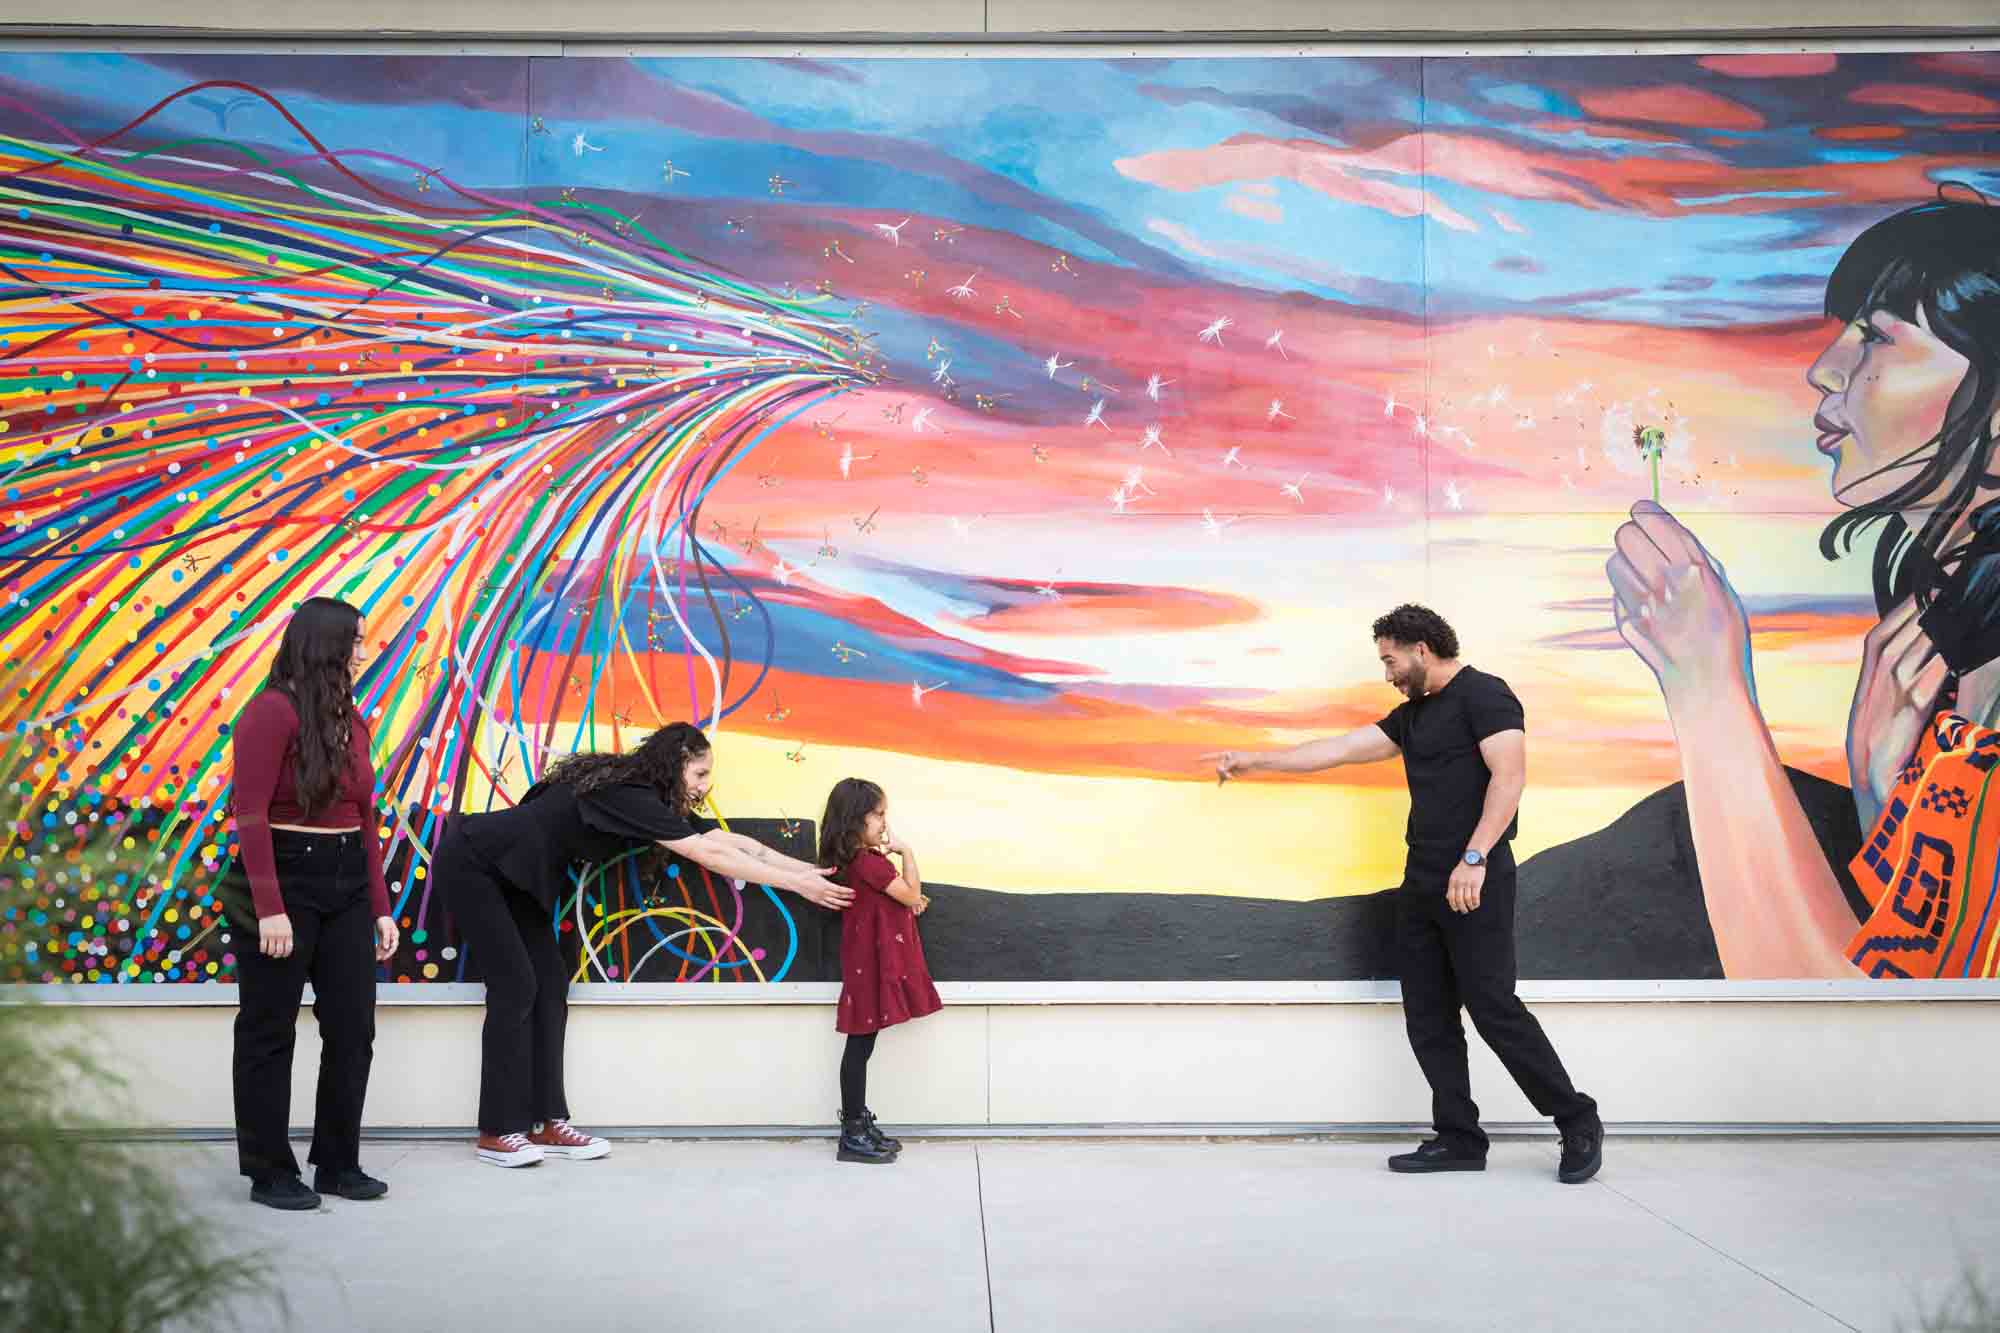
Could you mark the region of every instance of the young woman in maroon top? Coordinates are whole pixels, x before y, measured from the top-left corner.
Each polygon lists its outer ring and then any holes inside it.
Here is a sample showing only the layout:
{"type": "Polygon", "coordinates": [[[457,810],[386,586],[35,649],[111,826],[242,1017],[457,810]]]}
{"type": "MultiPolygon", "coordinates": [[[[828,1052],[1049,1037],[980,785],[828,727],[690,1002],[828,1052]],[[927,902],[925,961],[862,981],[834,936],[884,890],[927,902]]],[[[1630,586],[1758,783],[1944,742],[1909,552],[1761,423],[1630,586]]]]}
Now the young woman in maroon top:
{"type": "Polygon", "coordinates": [[[866,1104],[866,1068],[879,1030],[939,1011],[943,1005],[928,970],[915,920],[929,906],[914,851],[889,830],[885,791],[872,782],[848,777],[831,791],[821,824],[820,862],[837,871],[835,882],[854,890],[854,902],[843,914],[840,952],[842,989],[837,1007],[836,1030],[847,1035],[840,1072],[841,1128],[836,1160],[872,1163],[893,1161],[902,1143],[883,1134],[866,1104]],[[888,858],[891,854],[901,861],[900,873],[888,858]]]}
{"type": "Polygon", "coordinates": [[[651,734],[629,754],[574,754],[559,759],[513,808],[454,817],[436,853],[432,870],[472,967],[481,974],[486,990],[476,1151],[479,1160],[504,1167],[532,1166],[551,1156],[585,1160],[607,1156],[610,1144],[571,1125],[562,1076],[569,978],[556,937],[555,905],[570,890],[573,865],[609,863],[633,852],[658,847],[716,873],[790,890],[823,907],[842,909],[854,896],[821,871],[694,815],[711,788],[714,757],[709,741],[697,727],[678,721],[651,734]]]}
{"type": "Polygon", "coordinates": [[[256,934],[256,948],[237,948],[239,995],[232,1066],[240,1171],[252,1179],[252,1200],[286,1210],[317,1208],[321,1191],[352,1199],[379,1198],[388,1187],[359,1168],[359,1134],[372,1054],[376,967],[394,954],[399,936],[390,912],[372,806],[375,780],[366,725],[353,701],[354,677],[362,661],[365,625],[357,608],[335,599],[313,598],[301,604],[287,625],[265,688],[248,702],[233,727],[234,815],[251,904],[224,902],[235,932],[256,934]],[[310,1161],[316,1165],[315,1190],[306,1189],[287,1137],[293,1052],[302,988],[310,980],[323,1045],[310,1161]]]}

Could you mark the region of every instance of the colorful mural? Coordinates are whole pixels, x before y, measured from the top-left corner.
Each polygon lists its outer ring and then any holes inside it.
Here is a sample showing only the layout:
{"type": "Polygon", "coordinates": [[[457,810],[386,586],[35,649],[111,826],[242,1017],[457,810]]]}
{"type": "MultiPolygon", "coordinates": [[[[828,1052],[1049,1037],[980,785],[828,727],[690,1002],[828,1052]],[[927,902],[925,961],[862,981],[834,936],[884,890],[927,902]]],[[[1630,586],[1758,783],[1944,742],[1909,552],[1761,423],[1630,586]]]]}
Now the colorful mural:
{"type": "MultiPolygon", "coordinates": [[[[233,945],[207,890],[232,860],[228,724],[259,682],[289,605],[325,593],[365,608],[384,839],[405,945],[385,975],[410,982],[470,977],[425,875],[443,815],[515,798],[551,758],[690,717],[718,736],[718,813],[800,848],[829,785],[854,772],[882,782],[941,888],[925,928],[939,979],[1380,976],[1380,892],[1399,880],[1404,790],[1393,765],[1217,789],[1195,756],[1364,725],[1389,710],[1366,627],[1397,601],[1429,602],[1525,701],[1533,746],[1521,835],[1523,967],[1531,976],[1995,976],[1995,829],[1983,806],[1996,724],[1993,421],[2000,370],[2000,190],[2000,53],[1469,59],[630,59],[0,54],[0,666],[6,678],[0,982],[157,983],[229,979],[233,945]],[[1870,226],[1929,203],[1948,221],[1852,253],[1870,226]]],[[[648,883],[628,864],[582,881],[563,915],[582,980],[797,981],[824,971],[826,922],[791,898],[694,876],[648,883]]]]}

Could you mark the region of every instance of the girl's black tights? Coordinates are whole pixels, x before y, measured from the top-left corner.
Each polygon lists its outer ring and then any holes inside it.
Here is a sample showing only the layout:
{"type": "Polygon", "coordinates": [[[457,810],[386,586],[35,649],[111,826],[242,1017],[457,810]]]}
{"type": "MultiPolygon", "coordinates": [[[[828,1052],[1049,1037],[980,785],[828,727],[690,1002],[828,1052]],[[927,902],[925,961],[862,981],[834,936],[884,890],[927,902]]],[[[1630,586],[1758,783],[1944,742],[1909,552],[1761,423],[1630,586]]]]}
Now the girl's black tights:
{"type": "Polygon", "coordinates": [[[866,1105],[867,1064],[875,1045],[877,1033],[852,1034],[847,1037],[840,1068],[841,1114],[845,1117],[858,1116],[866,1105]]]}

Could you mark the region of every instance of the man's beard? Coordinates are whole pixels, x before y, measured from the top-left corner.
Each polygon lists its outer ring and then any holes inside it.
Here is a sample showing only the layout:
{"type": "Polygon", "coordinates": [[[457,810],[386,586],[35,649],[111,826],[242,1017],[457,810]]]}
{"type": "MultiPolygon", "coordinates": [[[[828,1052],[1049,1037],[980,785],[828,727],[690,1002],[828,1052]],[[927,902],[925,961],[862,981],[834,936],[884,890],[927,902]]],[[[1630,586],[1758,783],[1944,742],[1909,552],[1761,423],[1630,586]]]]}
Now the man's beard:
{"type": "Polygon", "coordinates": [[[1409,699],[1414,700],[1424,697],[1427,693],[1427,671],[1422,666],[1414,667],[1407,673],[1399,677],[1398,684],[1409,699]]]}

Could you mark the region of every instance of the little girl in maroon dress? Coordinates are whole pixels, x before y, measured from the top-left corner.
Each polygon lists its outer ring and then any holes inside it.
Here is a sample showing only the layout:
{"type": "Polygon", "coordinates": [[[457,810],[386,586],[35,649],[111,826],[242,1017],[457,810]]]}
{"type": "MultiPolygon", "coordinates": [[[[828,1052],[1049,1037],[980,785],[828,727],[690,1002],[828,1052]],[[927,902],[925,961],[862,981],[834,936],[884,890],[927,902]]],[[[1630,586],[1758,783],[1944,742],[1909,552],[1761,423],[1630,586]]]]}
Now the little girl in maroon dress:
{"type": "Polygon", "coordinates": [[[842,912],[841,967],[843,984],[837,1010],[836,1030],[848,1035],[840,1070],[841,1130],[837,1158],[841,1161],[885,1163],[894,1161],[902,1143],[882,1134],[865,1102],[867,1064],[879,1030],[939,1011],[942,1005],[925,960],[915,919],[928,908],[914,851],[889,832],[885,792],[877,784],[849,777],[832,788],[820,827],[819,864],[836,868],[835,882],[854,889],[854,902],[842,912]],[[900,860],[900,873],[889,857],[900,860]]]}

